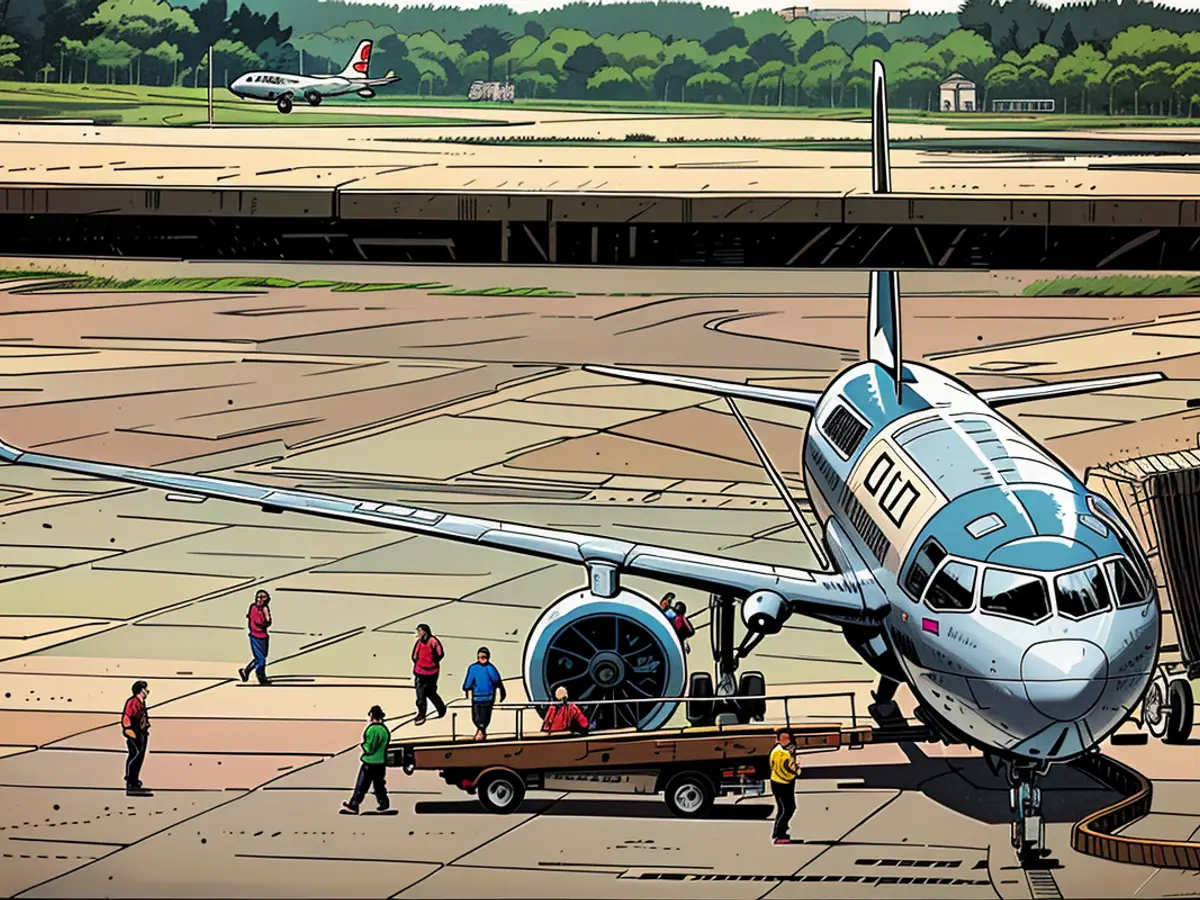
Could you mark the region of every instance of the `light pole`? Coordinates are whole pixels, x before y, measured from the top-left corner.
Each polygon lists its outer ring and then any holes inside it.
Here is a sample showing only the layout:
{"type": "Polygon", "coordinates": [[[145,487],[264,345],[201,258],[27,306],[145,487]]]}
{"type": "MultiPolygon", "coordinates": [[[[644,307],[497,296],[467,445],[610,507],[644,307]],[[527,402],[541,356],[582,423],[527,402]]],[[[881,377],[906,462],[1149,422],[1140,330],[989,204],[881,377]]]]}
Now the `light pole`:
{"type": "Polygon", "coordinates": [[[213,48],[211,44],[208,50],[208,124],[210,128],[214,123],[213,94],[213,48]]]}

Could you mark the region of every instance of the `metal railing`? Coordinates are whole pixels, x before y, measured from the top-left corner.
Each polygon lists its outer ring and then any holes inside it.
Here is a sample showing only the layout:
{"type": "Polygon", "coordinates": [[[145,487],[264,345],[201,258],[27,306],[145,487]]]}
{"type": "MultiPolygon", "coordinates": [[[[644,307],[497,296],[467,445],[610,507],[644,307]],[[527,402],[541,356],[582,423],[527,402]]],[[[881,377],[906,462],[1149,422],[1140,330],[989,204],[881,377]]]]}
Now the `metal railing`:
{"type": "MultiPolygon", "coordinates": [[[[713,696],[709,697],[668,697],[622,700],[570,701],[587,714],[587,710],[602,706],[655,706],[666,703],[678,704],[765,701],[767,705],[783,702],[783,720],[770,719],[764,714],[762,722],[787,727],[793,726],[792,704],[799,701],[829,700],[843,698],[849,699],[850,728],[859,728],[856,693],[852,691],[802,694],[713,696]]],[[[528,709],[536,711],[539,723],[547,710],[560,701],[512,701],[498,702],[493,705],[493,712],[511,712],[515,715],[516,723],[513,734],[517,740],[525,738],[525,714],[528,709]]],[[[457,711],[451,706],[451,741],[458,740],[457,711]]],[[[627,728],[600,729],[600,732],[631,730],[627,728]]],[[[489,738],[496,739],[493,730],[488,728],[489,738]]],[[[499,732],[501,736],[510,732],[499,732]]]]}

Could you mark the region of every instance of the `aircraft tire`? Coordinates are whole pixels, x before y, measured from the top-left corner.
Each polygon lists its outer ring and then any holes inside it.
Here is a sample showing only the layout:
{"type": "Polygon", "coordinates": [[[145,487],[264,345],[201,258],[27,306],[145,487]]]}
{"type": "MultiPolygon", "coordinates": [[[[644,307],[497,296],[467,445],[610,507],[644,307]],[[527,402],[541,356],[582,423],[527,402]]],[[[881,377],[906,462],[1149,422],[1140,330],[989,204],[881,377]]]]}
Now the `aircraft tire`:
{"type": "Polygon", "coordinates": [[[291,112],[293,107],[293,102],[291,97],[286,94],[278,98],[276,105],[281,114],[287,114],[291,112]]]}
{"type": "Polygon", "coordinates": [[[1184,744],[1189,738],[1193,723],[1193,694],[1190,683],[1185,677],[1170,681],[1168,695],[1167,728],[1164,742],[1171,744],[1184,744]]]}
{"type": "Polygon", "coordinates": [[[1169,718],[1169,685],[1165,674],[1161,670],[1153,679],[1142,702],[1142,723],[1151,736],[1160,740],[1164,739],[1167,733],[1169,718]]]}
{"type": "Polygon", "coordinates": [[[704,672],[697,672],[690,674],[688,696],[693,699],[688,700],[686,713],[688,721],[691,725],[699,727],[712,725],[715,720],[714,688],[711,674],[704,672]]]}
{"type": "Polygon", "coordinates": [[[311,106],[315,107],[320,105],[322,101],[322,95],[315,91],[310,91],[305,94],[305,99],[311,106]]]}
{"type": "MultiPolygon", "coordinates": [[[[765,684],[765,678],[761,672],[751,671],[742,674],[739,680],[737,695],[744,697],[748,696],[753,697],[765,695],[766,691],[765,684]]],[[[762,720],[765,716],[766,710],[766,699],[758,699],[744,702],[742,705],[750,719],[762,720]]]]}

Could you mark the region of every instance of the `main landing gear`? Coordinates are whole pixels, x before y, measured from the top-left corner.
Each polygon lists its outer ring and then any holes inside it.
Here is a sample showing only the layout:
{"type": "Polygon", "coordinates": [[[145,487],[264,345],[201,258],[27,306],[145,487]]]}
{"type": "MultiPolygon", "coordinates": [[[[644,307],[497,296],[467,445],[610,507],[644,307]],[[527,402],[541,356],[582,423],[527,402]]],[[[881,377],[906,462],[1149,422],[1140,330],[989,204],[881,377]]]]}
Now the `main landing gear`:
{"type": "Polygon", "coordinates": [[[708,672],[693,672],[689,679],[687,717],[692,726],[709,726],[731,718],[739,724],[762,721],[766,714],[765,679],[761,672],[749,671],[737,675],[739,664],[763,638],[762,634],[748,633],[739,646],[734,643],[734,628],[737,618],[733,597],[712,594],[709,603],[711,648],[716,671],[716,679],[708,672]]]}
{"type": "Polygon", "coordinates": [[[1011,842],[1022,868],[1030,868],[1040,863],[1045,855],[1045,826],[1042,814],[1042,793],[1036,782],[1047,775],[1050,769],[1050,763],[1010,762],[1008,769],[1008,778],[1010,785],[1010,807],[1017,817],[1012,825],[1011,842]]]}

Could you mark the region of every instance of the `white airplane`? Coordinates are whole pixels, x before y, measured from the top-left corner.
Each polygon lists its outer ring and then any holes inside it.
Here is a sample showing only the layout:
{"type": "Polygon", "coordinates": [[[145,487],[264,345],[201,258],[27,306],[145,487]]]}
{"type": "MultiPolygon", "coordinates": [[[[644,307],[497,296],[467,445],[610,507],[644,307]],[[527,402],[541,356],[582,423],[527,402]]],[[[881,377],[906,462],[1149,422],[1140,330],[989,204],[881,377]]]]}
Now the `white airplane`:
{"type": "Polygon", "coordinates": [[[275,102],[280,112],[286,114],[292,110],[295,96],[300,95],[312,106],[318,106],[323,98],[355,93],[364,98],[375,97],[375,88],[391,84],[401,80],[390,71],[386,77],[373,79],[368,77],[369,65],[373,42],[363,39],[343,70],[336,75],[302,75],[269,71],[254,71],[243,74],[229,86],[229,90],[240,98],[275,102]]]}
{"type": "MultiPolygon", "coordinates": [[[[997,771],[1004,765],[1012,788],[1013,846],[1024,865],[1043,856],[1040,780],[1052,766],[1094,751],[1142,701],[1157,667],[1160,613],[1153,575],[1145,555],[1119,513],[996,409],[1010,403],[1107,390],[1159,380],[1160,373],[975,391],[941,371],[902,359],[898,273],[877,271],[871,274],[866,359],[849,367],[820,392],[589,366],[590,371],[724,397],[823,570],[753,562],[595,535],[225,479],[53,456],[0,443],[0,460],[166,490],[168,501],[197,503],[212,499],[250,504],[268,513],[296,513],[389,528],[578,565],[588,570],[587,585],[548,603],[525,644],[524,677],[530,700],[544,703],[561,684],[579,701],[618,701],[596,709],[599,727],[658,728],[672,716],[687,680],[688,719],[711,725],[714,708],[761,720],[767,691],[760,672],[735,673],[739,660],[796,614],[834,625],[881,679],[870,713],[882,727],[902,722],[893,697],[903,683],[917,700],[916,714],[938,738],[979,748],[997,771]],[[648,597],[621,584],[627,574],[711,593],[713,644],[721,643],[717,686],[708,672],[687,673],[685,652],[669,621],[648,597]],[[737,404],[738,397],[810,413],[800,458],[820,533],[815,535],[737,404]],[[733,652],[733,603],[740,602],[746,637],[733,652]]],[[[873,83],[872,162],[875,193],[891,191],[884,68],[876,62],[873,83]]],[[[1191,709],[1191,695],[1184,680],[1176,690],[1191,709]]]]}

